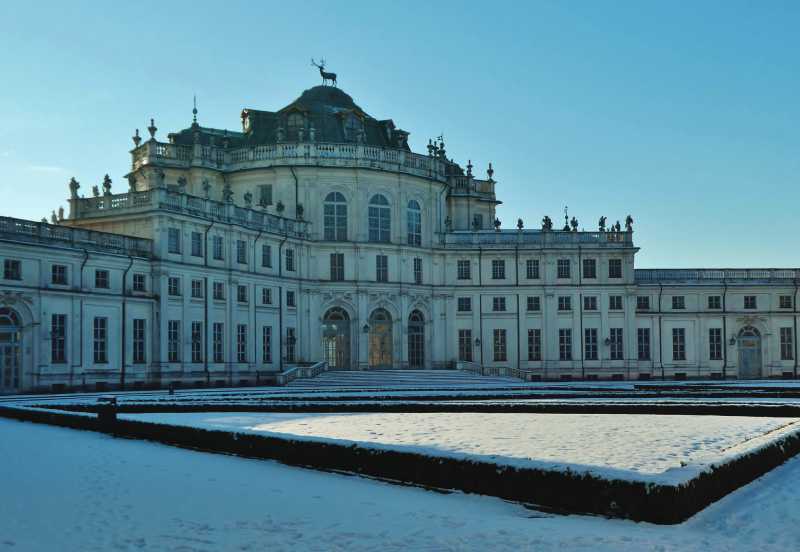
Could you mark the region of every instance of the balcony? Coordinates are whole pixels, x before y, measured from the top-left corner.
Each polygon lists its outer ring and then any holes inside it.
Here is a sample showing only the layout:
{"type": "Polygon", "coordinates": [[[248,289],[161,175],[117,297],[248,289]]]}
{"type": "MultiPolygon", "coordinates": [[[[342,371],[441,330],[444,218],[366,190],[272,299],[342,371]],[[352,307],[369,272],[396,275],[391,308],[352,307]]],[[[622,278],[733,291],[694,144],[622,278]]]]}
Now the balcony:
{"type": "Polygon", "coordinates": [[[162,188],[156,188],[150,190],[107,195],[89,198],[78,198],[70,200],[70,220],[88,219],[109,216],[133,215],[159,209],[167,211],[201,217],[207,220],[236,224],[255,230],[303,238],[307,235],[307,222],[286,218],[245,207],[240,207],[233,204],[220,202],[162,188]]]}
{"type": "Polygon", "coordinates": [[[525,230],[477,231],[478,232],[461,231],[451,232],[444,235],[444,246],[454,248],[469,246],[492,247],[534,246],[544,247],[583,246],[589,245],[600,247],[633,247],[632,232],[580,232],[558,231],[545,231],[535,229],[525,230]]]}
{"type": "Polygon", "coordinates": [[[446,182],[445,162],[433,157],[412,153],[404,150],[349,143],[284,143],[252,146],[234,149],[198,145],[187,146],[149,141],[132,150],[133,170],[149,165],[180,168],[201,167],[229,172],[238,170],[284,166],[304,166],[364,168],[401,173],[446,182]]]}
{"type": "Polygon", "coordinates": [[[45,244],[63,247],[69,247],[143,257],[150,257],[152,253],[152,243],[149,239],[133,237],[84,229],[24,220],[7,217],[0,217],[0,238],[11,241],[38,244],[45,244]]]}

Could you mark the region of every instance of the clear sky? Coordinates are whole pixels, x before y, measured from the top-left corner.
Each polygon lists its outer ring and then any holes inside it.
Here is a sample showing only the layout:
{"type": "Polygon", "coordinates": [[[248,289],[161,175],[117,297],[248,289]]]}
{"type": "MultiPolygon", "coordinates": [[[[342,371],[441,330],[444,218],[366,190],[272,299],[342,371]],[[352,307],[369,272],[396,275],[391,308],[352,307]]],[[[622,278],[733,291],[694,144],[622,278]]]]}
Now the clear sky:
{"type": "Polygon", "coordinates": [[[560,222],[565,204],[585,229],[594,229],[601,214],[613,221],[634,215],[639,267],[800,267],[800,1],[712,1],[410,2],[193,2],[0,2],[0,214],[37,220],[67,201],[69,176],[76,176],[86,193],[109,172],[116,192],[125,190],[134,128],[146,135],[149,117],[155,117],[160,137],[190,125],[193,93],[198,95],[199,121],[204,126],[240,129],[240,108],[279,109],[320,80],[309,58],[324,56],[344,88],[370,116],[392,119],[411,134],[412,149],[424,153],[428,138],[444,133],[448,154],[463,165],[471,158],[479,175],[493,162],[503,225],[511,228],[521,216],[528,227],[537,227],[545,213],[560,222]]]}

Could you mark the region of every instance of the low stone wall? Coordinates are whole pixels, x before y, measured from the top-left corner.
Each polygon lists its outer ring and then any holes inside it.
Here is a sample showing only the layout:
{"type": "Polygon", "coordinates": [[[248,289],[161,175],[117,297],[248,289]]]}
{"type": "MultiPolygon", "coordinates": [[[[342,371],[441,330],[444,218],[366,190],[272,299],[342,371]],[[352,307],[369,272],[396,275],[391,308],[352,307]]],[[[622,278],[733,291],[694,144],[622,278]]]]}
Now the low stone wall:
{"type": "Polygon", "coordinates": [[[432,456],[416,453],[306,440],[168,425],[140,421],[107,419],[102,421],[93,416],[36,409],[0,407],[0,416],[79,429],[102,431],[120,437],[150,440],[192,449],[274,460],[290,465],[360,474],[395,482],[488,495],[534,505],[559,512],[596,514],[662,524],[679,523],[735,489],[752,481],[800,452],[800,432],[787,435],[758,450],[715,468],[682,485],[674,486],[622,480],[610,480],[584,473],[499,466],[495,463],[432,456]]]}

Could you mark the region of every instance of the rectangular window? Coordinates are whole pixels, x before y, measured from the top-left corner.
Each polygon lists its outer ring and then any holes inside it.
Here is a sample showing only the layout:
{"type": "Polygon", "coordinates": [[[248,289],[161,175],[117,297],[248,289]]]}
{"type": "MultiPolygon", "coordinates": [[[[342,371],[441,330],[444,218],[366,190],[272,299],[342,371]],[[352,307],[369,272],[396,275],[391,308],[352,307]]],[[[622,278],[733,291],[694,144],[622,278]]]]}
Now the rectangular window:
{"type": "Polygon", "coordinates": [[[145,274],[137,273],[133,273],[133,291],[138,292],[146,292],[146,278],[145,274]]]}
{"type": "Polygon", "coordinates": [[[685,309],[685,296],[672,296],[671,301],[673,310],[681,310],[685,309]]]}
{"type": "Polygon", "coordinates": [[[385,255],[376,255],[376,282],[388,282],[388,257],[385,255]]]}
{"type": "Polygon", "coordinates": [[[180,362],[180,339],[181,335],[180,328],[180,320],[168,320],[168,330],[167,334],[168,340],[168,362],[180,362]]]}
{"type": "Polygon", "coordinates": [[[95,317],[93,323],[93,359],[95,364],[108,363],[108,319],[104,317],[95,317]]]}
{"type": "Polygon", "coordinates": [[[609,295],[609,310],[623,310],[623,300],[622,296],[618,295],[609,295]]]}
{"type": "Polygon", "coordinates": [[[168,252],[171,254],[181,254],[181,239],[180,230],[177,228],[168,228],[168,252]]]}
{"type": "Polygon", "coordinates": [[[506,310],[506,297],[493,297],[493,311],[497,312],[501,312],[506,310]]]}
{"type": "Polygon", "coordinates": [[[296,342],[295,329],[290,327],[286,328],[286,361],[289,363],[294,363],[296,356],[296,342]]]}
{"type": "Polygon", "coordinates": [[[672,328],[673,354],[673,361],[686,361],[686,351],[685,328],[672,328]]]}
{"type": "Polygon", "coordinates": [[[191,279],[191,298],[203,298],[204,294],[203,284],[203,280],[197,279],[191,279]]]}
{"type": "Polygon", "coordinates": [[[272,326],[262,326],[262,364],[268,364],[272,363],[272,326]]]}
{"type": "Polygon", "coordinates": [[[570,328],[561,328],[559,331],[559,359],[562,361],[568,361],[572,360],[572,333],[570,328]]]}
{"type": "Polygon", "coordinates": [[[471,297],[457,297],[457,312],[471,312],[472,309],[471,304],[471,297]]]}
{"type": "Polygon", "coordinates": [[[609,259],[608,264],[608,275],[609,279],[618,279],[622,278],[622,259],[609,259]]]}
{"type": "Polygon", "coordinates": [[[507,361],[507,352],[506,329],[493,329],[493,339],[494,353],[493,357],[495,362],[507,361]]]}
{"type": "Polygon", "coordinates": [[[585,296],[583,299],[583,305],[584,311],[597,311],[597,296],[585,296]]]}
{"type": "Polygon", "coordinates": [[[539,263],[539,259],[526,259],[526,275],[527,279],[533,279],[537,280],[540,278],[539,263]]]}
{"type": "Polygon", "coordinates": [[[180,283],[180,277],[168,277],[168,296],[181,296],[180,283]]]}
{"type": "Polygon", "coordinates": [[[469,260],[457,260],[457,278],[460,280],[467,280],[471,279],[471,266],[469,260]]]}
{"type": "Polygon", "coordinates": [[[258,185],[258,202],[259,206],[264,207],[272,205],[273,201],[272,196],[272,184],[267,184],[265,185],[258,185]]]}
{"type": "Polygon", "coordinates": [[[541,310],[541,300],[539,296],[528,296],[527,299],[527,311],[532,312],[537,312],[541,310]]]}
{"type": "Polygon", "coordinates": [[[224,323],[218,322],[214,322],[212,328],[213,352],[213,363],[224,363],[224,323]]]}
{"type": "Polygon", "coordinates": [[[416,285],[421,285],[423,280],[422,265],[422,258],[413,258],[413,269],[414,281],[416,285]]]}
{"type": "Polygon", "coordinates": [[[528,330],[528,361],[541,361],[541,330],[537,328],[528,330]]]}
{"type": "Polygon", "coordinates": [[[4,259],[4,279],[11,280],[21,280],[21,261],[9,259],[4,259]]]}
{"type": "Polygon", "coordinates": [[[195,257],[203,257],[203,234],[198,232],[191,232],[191,255],[195,257]]]}
{"type": "Polygon", "coordinates": [[[296,305],[295,292],[293,291],[287,291],[286,294],[286,306],[294,308],[296,305]]]}
{"type": "Polygon", "coordinates": [[[109,271],[105,270],[95,270],[95,287],[102,289],[108,289],[110,285],[109,280],[109,271]]]}
{"type": "Polygon", "coordinates": [[[637,307],[636,307],[638,311],[648,311],[650,308],[650,296],[637,296],[637,307]]]}
{"type": "Polygon", "coordinates": [[[708,299],[708,309],[710,309],[714,310],[721,309],[721,296],[716,295],[714,296],[709,296],[708,299]]]}
{"type": "Polygon", "coordinates": [[[755,295],[747,295],[749,296],[744,296],[744,308],[747,309],[756,309],[757,307],[757,300],[755,295]]]}
{"type": "Polygon", "coordinates": [[[598,332],[596,328],[584,328],[584,352],[585,360],[598,360],[598,345],[597,340],[598,336],[598,332]]]}
{"type": "Polygon", "coordinates": [[[133,347],[132,354],[134,364],[144,364],[146,361],[146,319],[133,319],[132,324],[133,336],[132,343],[133,347]]]}
{"type": "Polygon", "coordinates": [[[638,360],[650,360],[650,328],[637,328],[637,338],[638,360]]]}
{"type": "Polygon", "coordinates": [[[623,328],[610,328],[610,356],[611,360],[623,360],[624,356],[623,331],[623,328]]]}
{"type": "Polygon", "coordinates": [[[244,240],[236,240],[236,251],[237,263],[242,264],[247,264],[247,242],[244,240]]]}
{"type": "Polygon", "coordinates": [[[203,362],[203,323],[199,321],[193,321],[191,324],[191,357],[193,363],[199,363],[203,362]]]}
{"type": "Polygon", "coordinates": [[[570,259],[557,259],[557,278],[562,279],[568,279],[571,277],[570,264],[570,259]]]}
{"type": "Polygon", "coordinates": [[[247,363],[247,325],[243,324],[237,324],[237,362],[242,363],[247,363]]]}
{"type": "Polygon", "coordinates": [[[781,360],[794,360],[793,332],[793,327],[780,327],[780,340],[781,360]]]}
{"type": "Polygon", "coordinates": [[[470,329],[458,329],[458,342],[459,360],[468,362],[472,362],[473,358],[473,353],[472,334],[470,329]]]}
{"type": "Polygon", "coordinates": [[[583,279],[596,279],[596,259],[583,259],[583,279]]]}
{"type": "Polygon", "coordinates": [[[295,271],[295,258],[293,249],[287,249],[285,252],[285,262],[287,271],[295,271]]]}
{"type": "Polygon", "coordinates": [[[571,311],[571,296],[558,296],[558,311],[571,311]]]}
{"type": "Polygon", "coordinates": [[[505,279],[505,260],[500,260],[494,259],[496,260],[492,260],[492,279],[505,279]]]}
{"type": "Polygon", "coordinates": [[[224,282],[215,281],[213,284],[213,299],[223,301],[225,300],[225,286],[224,282]]]}
{"type": "Polygon", "coordinates": [[[792,307],[792,296],[790,295],[783,295],[779,296],[779,308],[784,309],[791,309],[792,307]]]}
{"type": "Polygon", "coordinates": [[[66,363],[66,314],[53,314],[51,318],[51,363],[66,363]]]}
{"type": "Polygon", "coordinates": [[[709,360],[722,360],[722,334],[720,328],[711,328],[709,331],[709,360]]]}
{"type": "Polygon", "coordinates": [[[237,302],[242,303],[248,303],[248,289],[246,285],[237,285],[237,302]]]}
{"type": "Polygon", "coordinates": [[[271,245],[263,244],[262,247],[261,266],[267,268],[272,268],[272,250],[271,245]]]}
{"type": "Polygon", "coordinates": [[[330,281],[344,281],[345,277],[344,270],[344,254],[340,253],[330,253],[330,281]]]}
{"type": "Polygon", "coordinates": [[[272,303],[272,292],[271,288],[264,287],[266,288],[262,288],[262,304],[267,305],[273,304],[272,303]]]}
{"type": "Polygon", "coordinates": [[[216,260],[224,260],[224,246],[223,237],[218,235],[214,235],[212,239],[213,259],[216,260]]]}
{"type": "Polygon", "coordinates": [[[51,268],[51,283],[55,285],[68,285],[67,273],[67,269],[66,265],[54,264],[51,268]]]}

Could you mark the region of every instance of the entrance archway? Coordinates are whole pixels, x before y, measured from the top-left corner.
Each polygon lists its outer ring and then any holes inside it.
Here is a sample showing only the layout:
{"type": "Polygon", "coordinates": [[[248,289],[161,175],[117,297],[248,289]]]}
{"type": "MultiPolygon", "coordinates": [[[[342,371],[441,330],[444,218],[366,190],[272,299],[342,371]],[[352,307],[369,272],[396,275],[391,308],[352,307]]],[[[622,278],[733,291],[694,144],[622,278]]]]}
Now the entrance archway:
{"type": "Polygon", "coordinates": [[[425,338],[425,322],[423,314],[419,310],[415,310],[409,315],[408,326],[408,360],[409,368],[416,369],[424,368],[425,358],[424,342],[425,338]]]}
{"type": "Polygon", "coordinates": [[[0,308],[0,393],[10,393],[19,391],[21,383],[20,367],[21,363],[20,357],[21,327],[20,319],[16,312],[7,308],[0,308]]]}
{"type": "Polygon", "coordinates": [[[737,339],[738,347],[739,375],[739,379],[757,379],[762,377],[762,365],[761,336],[757,329],[750,326],[746,326],[740,331],[737,339]]]}
{"type": "Polygon", "coordinates": [[[324,357],[328,364],[329,370],[348,370],[351,368],[350,359],[350,318],[347,312],[343,308],[335,307],[328,310],[323,317],[322,332],[322,344],[324,357]]]}
{"type": "Polygon", "coordinates": [[[391,369],[393,366],[393,342],[392,321],[390,313],[383,308],[374,310],[369,319],[369,365],[370,369],[391,369]]]}

